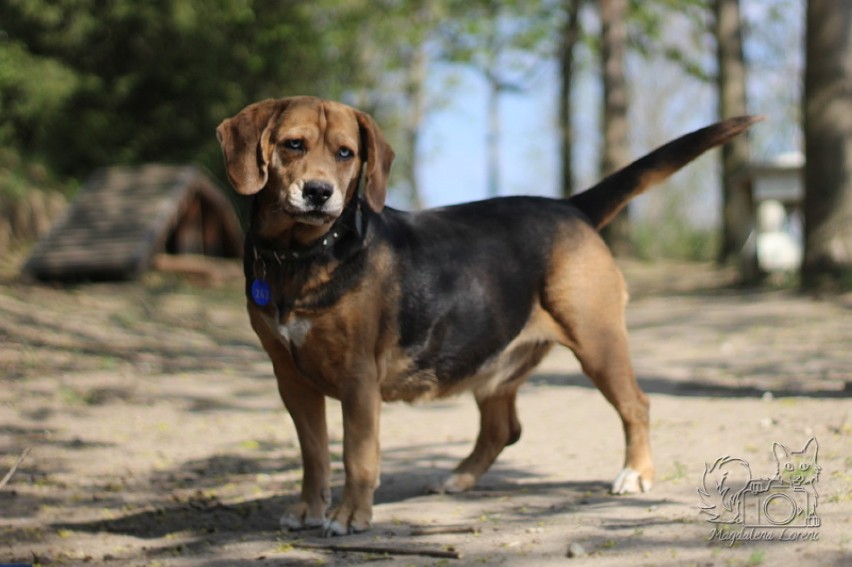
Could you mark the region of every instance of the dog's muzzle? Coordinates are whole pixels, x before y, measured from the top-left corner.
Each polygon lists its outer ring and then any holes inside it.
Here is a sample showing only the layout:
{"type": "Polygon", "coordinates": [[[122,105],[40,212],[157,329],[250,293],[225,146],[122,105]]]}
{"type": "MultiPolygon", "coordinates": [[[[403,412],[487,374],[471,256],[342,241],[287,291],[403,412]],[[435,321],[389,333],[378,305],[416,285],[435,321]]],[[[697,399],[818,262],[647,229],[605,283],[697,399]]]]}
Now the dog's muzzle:
{"type": "Polygon", "coordinates": [[[301,223],[313,225],[319,225],[327,223],[338,217],[343,208],[342,195],[335,191],[333,184],[322,180],[314,179],[292,184],[283,198],[282,209],[301,223]]]}

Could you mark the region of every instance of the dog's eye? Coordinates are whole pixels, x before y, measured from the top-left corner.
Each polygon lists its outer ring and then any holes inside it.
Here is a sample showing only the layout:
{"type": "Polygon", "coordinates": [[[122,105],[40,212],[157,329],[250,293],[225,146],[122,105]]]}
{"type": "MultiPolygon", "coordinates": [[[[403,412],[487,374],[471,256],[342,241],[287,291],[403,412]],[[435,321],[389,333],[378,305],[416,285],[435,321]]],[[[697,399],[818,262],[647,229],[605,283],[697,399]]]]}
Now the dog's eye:
{"type": "Polygon", "coordinates": [[[283,147],[289,150],[296,151],[303,151],[305,148],[303,140],[299,139],[288,139],[283,142],[283,147]]]}
{"type": "Polygon", "coordinates": [[[346,147],[341,147],[337,153],[337,158],[341,160],[348,160],[354,157],[354,152],[350,148],[346,147]]]}

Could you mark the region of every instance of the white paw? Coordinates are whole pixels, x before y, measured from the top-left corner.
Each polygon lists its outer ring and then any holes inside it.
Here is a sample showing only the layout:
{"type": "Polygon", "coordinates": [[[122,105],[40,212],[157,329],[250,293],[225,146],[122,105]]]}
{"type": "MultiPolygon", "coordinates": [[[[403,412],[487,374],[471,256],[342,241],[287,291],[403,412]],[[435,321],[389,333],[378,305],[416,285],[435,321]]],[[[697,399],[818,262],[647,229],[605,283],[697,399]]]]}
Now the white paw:
{"type": "Polygon", "coordinates": [[[360,533],[368,530],[371,527],[369,521],[359,523],[354,521],[349,522],[348,525],[337,520],[326,519],[323,525],[322,537],[327,537],[342,536],[360,533]]]}
{"type": "Polygon", "coordinates": [[[282,529],[286,529],[292,531],[296,531],[314,528],[323,526],[326,518],[306,516],[297,517],[297,515],[292,513],[286,513],[281,516],[279,523],[282,529]]]}
{"type": "Polygon", "coordinates": [[[618,474],[612,485],[611,492],[618,495],[622,494],[646,492],[652,488],[652,482],[646,480],[642,478],[639,472],[630,468],[624,468],[618,474]]]}
{"type": "Polygon", "coordinates": [[[469,474],[464,473],[460,474],[454,473],[449,476],[435,491],[439,493],[447,493],[451,494],[464,492],[472,488],[475,483],[475,479],[469,474]]]}
{"type": "Polygon", "coordinates": [[[323,537],[330,537],[348,535],[355,532],[350,530],[350,528],[335,520],[327,520],[324,521],[323,528],[323,537]]]}

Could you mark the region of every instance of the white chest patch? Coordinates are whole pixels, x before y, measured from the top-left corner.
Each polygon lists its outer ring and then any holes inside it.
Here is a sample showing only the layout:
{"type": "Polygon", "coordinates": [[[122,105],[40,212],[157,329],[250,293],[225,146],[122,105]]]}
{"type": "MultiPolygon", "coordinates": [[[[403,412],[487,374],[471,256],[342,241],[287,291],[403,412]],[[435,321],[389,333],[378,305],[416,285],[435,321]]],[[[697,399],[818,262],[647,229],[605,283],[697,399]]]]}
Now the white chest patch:
{"type": "Polygon", "coordinates": [[[291,343],[297,347],[301,347],[305,342],[311,327],[310,321],[305,319],[300,319],[296,317],[291,317],[287,322],[278,326],[278,332],[288,346],[291,343]]]}

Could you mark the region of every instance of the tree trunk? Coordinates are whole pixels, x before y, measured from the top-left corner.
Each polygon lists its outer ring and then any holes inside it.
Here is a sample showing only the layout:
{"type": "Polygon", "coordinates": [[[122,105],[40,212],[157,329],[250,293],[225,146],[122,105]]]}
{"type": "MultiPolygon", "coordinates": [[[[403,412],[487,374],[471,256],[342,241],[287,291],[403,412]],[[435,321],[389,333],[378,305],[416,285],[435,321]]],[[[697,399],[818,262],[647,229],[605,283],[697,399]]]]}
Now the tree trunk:
{"type": "Polygon", "coordinates": [[[499,153],[500,133],[501,125],[499,109],[500,89],[499,79],[489,71],[486,75],[488,86],[488,99],[487,104],[488,120],[486,146],[487,152],[487,197],[495,197],[499,195],[500,181],[499,153]]]}
{"type": "MultiPolygon", "coordinates": [[[[628,133],[628,110],[627,89],[624,64],[626,40],[626,31],[625,22],[627,7],[627,0],[599,0],[600,14],[602,30],[602,70],[604,103],[603,114],[604,145],[601,166],[602,174],[607,175],[627,164],[630,160],[628,133]]],[[[607,227],[602,230],[602,235],[616,256],[632,254],[629,217],[629,207],[625,208],[607,227]]]]}
{"type": "MultiPolygon", "coordinates": [[[[408,111],[403,124],[407,158],[404,162],[403,173],[408,189],[408,202],[414,210],[422,209],[423,205],[417,174],[417,160],[421,126],[426,109],[426,94],[425,85],[427,74],[427,66],[426,33],[420,32],[417,36],[417,45],[414,46],[409,67],[406,71],[407,77],[405,93],[408,111]]],[[[433,18],[429,2],[423,2],[415,14],[417,28],[430,29],[433,23],[433,18]]]]}
{"type": "Polygon", "coordinates": [[[807,288],[823,288],[852,287],[852,87],[852,0],[809,0],[807,5],[806,26],[806,54],[804,110],[805,150],[805,250],[801,282],[807,288]]]}
{"type": "Polygon", "coordinates": [[[500,53],[502,48],[500,39],[499,20],[500,10],[497,2],[488,2],[486,8],[486,14],[488,25],[486,32],[486,66],[484,73],[488,89],[487,98],[487,123],[486,146],[487,157],[486,172],[486,188],[488,197],[495,197],[499,194],[500,186],[500,166],[499,151],[501,123],[499,105],[502,88],[499,72],[500,53]]]}
{"type": "MultiPolygon", "coordinates": [[[[753,228],[754,220],[754,206],[750,183],[747,177],[749,161],[748,135],[741,135],[722,147],[722,183],[723,187],[722,236],[718,259],[722,264],[734,260],[739,262],[743,279],[747,282],[754,282],[758,278],[756,254],[744,252],[744,248],[753,228]]],[[[747,114],[746,95],[746,74],[742,44],[742,27],[738,0],[716,0],[714,4],[716,24],[719,104],[719,119],[747,114]]]]}
{"type": "Polygon", "coordinates": [[[561,193],[566,198],[573,194],[574,181],[573,164],[573,126],[571,104],[573,81],[574,49],[579,39],[580,30],[579,21],[579,11],[582,0],[563,0],[563,8],[565,15],[565,20],[561,33],[559,52],[560,76],[559,116],[561,167],[561,193]]]}

